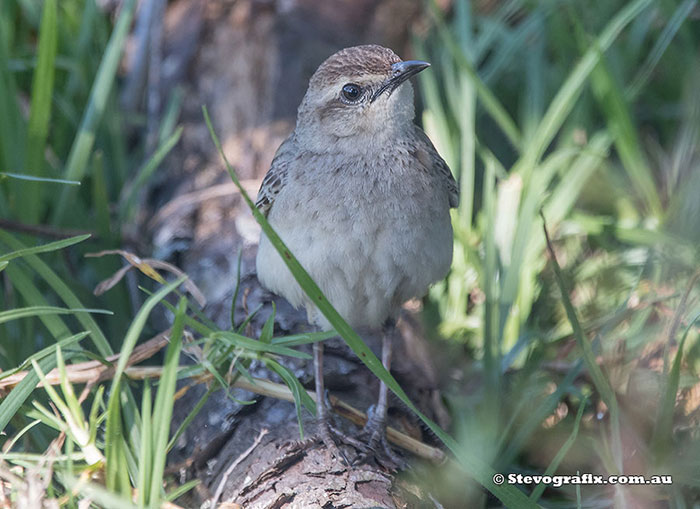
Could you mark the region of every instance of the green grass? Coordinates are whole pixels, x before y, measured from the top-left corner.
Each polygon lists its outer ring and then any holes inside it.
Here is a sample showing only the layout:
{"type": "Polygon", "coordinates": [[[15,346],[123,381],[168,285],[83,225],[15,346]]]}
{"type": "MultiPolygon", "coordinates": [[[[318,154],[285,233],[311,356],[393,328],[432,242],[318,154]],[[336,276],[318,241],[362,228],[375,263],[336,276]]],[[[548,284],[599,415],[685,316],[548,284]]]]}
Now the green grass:
{"type": "MultiPolygon", "coordinates": [[[[284,256],[301,285],[355,353],[445,445],[452,459],[440,467],[417,462],[411,475],[447,507],[474,506],[625,507],[661,501],[682,509],[698,502],[699,445],[696,408],[687,416],[682,409],[700,380],[699,291],[700,211],[696,197],[700,179],[700,74],[697,70],[698,1],[529,2],[510,0],[483,11],[479,4],[456,0],[448,13],[431,0],[424,3],[429,29],[413,36],[416,57],[433,62],[431,70],[420,75],[422,123],[458,178],[462,201],[453,216],[455,247],[453,269],[424,302],[427,331],[452,357],[457,380],[446,383],[443,395],[454,424],[446,431],[422,415],[357,334],[348,327],[292,255],[284,256]],[[650,491],[604,487],[498,486],[491,481],[493,473],[571,474],[579,470],[606,474],[672,474],[675,484],[650,491]]],[[[86,253],[123,248],[120,231],[137,215],[138,194],[182,136],[176,122],[182,97],[174,91],[154,151],[126,142],[128,115],[119,109],[117,72],[136,1],[126,1],[112,25],[91,0],[12,1],[0,3],[0,215],[13,229],[0,231],[0,382],[24,370],[28,375],[0,399],[0,478],[12,466],[11,498],[24,493],[30,467],[47,479],[46,497],[73,509],[87,497],[98,507],[156,507],[191,490],[197,481],[183,485],[164,477],[167,453],[213,391],[247,378],[251,361],[262,362],[290,388],[303,437],[301,413],[315,411],[314,402],[282,361],[284,357],[309,358],[293,347],[325,339],[330,333],[273,337],[274,314],[257,339],[245,336],[246,321],[230,331],[218,329],[187,294],[182,279],[140,275],[141,293],[132,296],[121,283],[99,298],[91,290],[120,269],[119,257],[85,258],[86,253]],[[126,366],[128,357],[143,340],[156,334],[149,317],[158,310],[171,312],[170,340],[157,373],[141,376],[126,366]],[[210,379],[210,390],[173,434],[170,429],[176,382],[193,377],[210,379]],[[75,364],[99,359],[114,374],[84,392],[71,378],[75,364]],[[195,338],[186,347],[200,351],[201,362],[194,366],[178,366],[187,328],[195,338]],[[25,232],[47,226],[54,239],[25,232]],[[43,459],[51,447],[56,457],[50,470],[43,459]],[[54,375],[56,386],[37,384],[54,375]]],[[[240,189],[264,231],[282,252],[287,249],[240,189]]]]}
{"type": "MultiPolygon", "coordinates": [[[[669,322],[655,306],[659,295],[669,295],[667,304],[684,323],[699,310],[697,301],[687,306],[679,300],[697,268],[700,244],[689,220],[678,226],[678,209],[700,220],[684,189],[694,185],[700,142],[696,128],[698,95],[684,90],[696,90],[697,22],[689,19],[698,2],[652,2],[643,0],[590,6],[574,2],[506,2],[489,15],[473,11],[463,2],[448,20],[433,2],[428,2],[435,24],[434,32],[414,40],[418,57],[431,61],[436,76],[420,75],[425,107],[423,123],[461,181],[462,201],[453,221],[457,243],[451,275],[431,292],[430,317],[440,332],[482,360],[483,389],[467,404],[460,395],[449,399],[470,443],[498,444],[483,451],[501,471],[543,468],[529,462],[535,437],[543,438],[541,423],[562,401],[568,407],[584,404],[581,395],[590,395],[606,404],[606,420],[583,434],[602,433],[602,439],[579,438],[567,448],[580,458],[583,440],[591,440],[595,454],[586,460],[613,473],[626,472],[624,440],[636,440],[647,445],[639,461],[650,470],[668,468],[670,459],[684,457],[684,447],[698,450],[698,441],[672,438],[668,422],[678,422],[676,374],[661,372],[664,390],[648,396],[659,402],[654,428],[664,427],[664,447],[653,447],[659,434],[629,423],[632,418],[618,402],[621,397],[627,405],[648,405],[648,400],[632,401],[616,372],[641,373],[651,381],[656,375],[638,362],[645,349],[661,342],[671,349],[681,338],[663,333],[669,322]],[[569,371],[557,375],[542,368],[555,358],[565,362],[569,371]],[[542,218],[553,233],[553,251],[547,251],[542,218]],[[659,100],[677,112],[673,122],[660,112],[659,100]],[[675,160],[672,172],[656,163],[660,157],[675,160]],[[575,382],[583,366],[588,377],[585,383],[575,382]],[[561,269],[556,265],[555,253],[567,260],[561,269]],[[463,91],[474,96],[476,107],[469,105],[463,91]],[[550,395],[542,391],[548,385],[557,388],[550,395]],[[516,403],[526,397],[530,405],[516,403]]],[[[623,507],[634,492],[582,488],[583,501],[606,497],[623,507]]],[[[685,366],[686,388],[698,382],[697,346],[685,366]]],[[[695,483],[674,486],[674,502],[693,500],[695,483]]],[[[576,492],[562,488],[551,500],[576,501],[576,492]]],[[[584,426],[568,417],[558,427],[584,426]]],[[[692,340],[697,345],[697,329],[689,326],[692,340]]],[[[465,488],[444,486],[445,491],[458,493],[465,488]]],[[[696,283],[686,290],[698,298],[696,283]]]]}

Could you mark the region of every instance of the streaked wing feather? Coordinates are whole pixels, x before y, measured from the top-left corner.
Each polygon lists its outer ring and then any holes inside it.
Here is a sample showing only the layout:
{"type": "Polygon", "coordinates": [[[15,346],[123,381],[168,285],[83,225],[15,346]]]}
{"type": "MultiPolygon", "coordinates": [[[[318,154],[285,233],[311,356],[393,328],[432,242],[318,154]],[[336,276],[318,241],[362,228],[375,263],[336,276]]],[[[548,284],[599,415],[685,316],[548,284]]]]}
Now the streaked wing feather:
{"type": "Polygon", "coordinates": [[[420,147],[429,162],[430,169],[436,172],[448,193],[449,204],[451,208],[456,208],[459,203],[459,189],[452,173],[448,165],[436,150],[432,142],[420,127],[415,126],[415,132],[419,142],[422,142],[420,147]]]}
{"type": "Polygon", "coordinates": [[[288,153],[287,147],[289,140],[287,140],[279,148],[271,164],[271,166],[264,178],[258,193],[255,205],[266,218],[273,204],[276,197],[284,187],[287,178],[288,160],[288,153]]]}

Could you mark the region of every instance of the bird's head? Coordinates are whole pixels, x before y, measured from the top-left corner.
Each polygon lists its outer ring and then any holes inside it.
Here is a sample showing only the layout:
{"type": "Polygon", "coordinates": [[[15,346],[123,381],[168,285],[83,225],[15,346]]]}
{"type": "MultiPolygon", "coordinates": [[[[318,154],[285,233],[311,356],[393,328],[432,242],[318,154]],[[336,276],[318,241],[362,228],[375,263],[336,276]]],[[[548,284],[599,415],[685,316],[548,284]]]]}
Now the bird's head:
{"type": "Polygon", "coordinates": [[[347,48],[335,53],[322,63],[311,78],[307,92],[299,108],[297,122],[297,133],[302,132],[309,138],[314,138],[320,143],[341,143],[353,141],[361,144],[363,139],[368,143],[409,127],[414,119],[413,91],[408,79],[429,66],[428,62],[416,61],[402,61],[392,50],[376,45],[366,45],[347,48]]]}

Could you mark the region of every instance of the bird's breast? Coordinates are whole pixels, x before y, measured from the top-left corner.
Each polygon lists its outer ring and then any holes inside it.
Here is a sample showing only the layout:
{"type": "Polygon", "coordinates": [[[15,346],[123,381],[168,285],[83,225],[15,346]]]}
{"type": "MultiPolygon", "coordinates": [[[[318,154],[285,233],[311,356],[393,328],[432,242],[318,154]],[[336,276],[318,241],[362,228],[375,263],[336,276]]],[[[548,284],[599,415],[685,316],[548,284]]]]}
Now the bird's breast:
{"type": "MultiPolygon", "coordinates": [[[[430,284],[444,277],[449,268],[452,254],[452,232],[449,214],[449,206],[443,191],[431,181],[429,174],[417,167],[413,168],[407,154],[391,157],[381,154],[372,160],[346,160],[330,157],[309,157],[307,170],[290,174],[284,189],[277,198],[268,216],[272,225],[339,312],[354,326],[377,327],[407,299],[425,294],[430,284]]],[[[270,284],[260,277],[268,288],[282,294],[295,305],[306,304],[295,282],[283,279],[284,268],[273,269],[276,280],[270,284]]],[[[263,252],[272,247],[261,242],[261,254],[258,260],[259,273],[268,270],[261,265],[282,263],[276,253],[263,252]]]]}

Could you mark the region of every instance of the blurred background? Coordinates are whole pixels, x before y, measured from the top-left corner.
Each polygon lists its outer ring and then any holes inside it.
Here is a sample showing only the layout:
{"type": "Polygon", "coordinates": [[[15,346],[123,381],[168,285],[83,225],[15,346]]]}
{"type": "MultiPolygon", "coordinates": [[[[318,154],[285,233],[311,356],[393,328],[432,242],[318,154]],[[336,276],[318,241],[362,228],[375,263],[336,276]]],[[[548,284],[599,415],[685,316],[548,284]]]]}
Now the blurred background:
{"type": "MultiPolygon", "coordinates": [[[[176,436],[211,443],[207,430],[187,435],[201,396],[260,365],[247,343],[219,344],[221,330],[258,338],[297,333],[305,319],[281,301],[273,308],[255,282],[253,261],[260,229],[222,165],[201,113],[206,105],[226,156],[248,192],[254,196],[278,146],[293,129],[297,108],[313,70],[329,55],[346,46],[377,42],[404,57],[433,63],[416,81],[417,118],[457,177],[462,201],[453,215],[455,254],[451,273],[422,301],[407,304],[403,330],[410,363],[395,375],[425,411],[455,438],[460,449],[501,473],[672,475],[674,484],[659,486],[519,486],[530,500],[548,507],[700,507],[700,281],[700,6],[696,0],[473,0],[4,0],[0,5],[0,431],[0,503],[11,507],[40,485],[38,503],[77,506],[80,497],[107,508],[117,495],[143,506],[182,496],[175,474],[161,490],[166,450],[177,456],[176,436]],[[82,385],[69,368],[61,395],[33,389],[43,376],[38,369],[23,385],[10,378],[39,361],[46,373],[65,362],[107,361],[115,352],[130,356],[138,339],[157,335],[184,314],[204,325],[199,329],[188,322],[189,353],[202,371],[180,372],[179,378],[209,373],[211,388],[199,387],[179,419],[172,430],[157,431],[158,409],[143,406],[164,384],[136,381],[120,386],[107,377],[82,385]],[[146,321],[153,292],[182,273],[190,277],[189,311],[161,313],[146,321]],[[149,429],[174,441],[145,453],[137,438],[149,429]],[[112,405],[110,394],[124,395],[119,413],[112,405]]],[[[419,507],[417,499],[435,501],[430,507],[506,506],[508,494],[485,482],[487,471],[417,460],[391,484],[404,486],[393,506],[419,507]]],[[[223,471],[187,477],[186,492],[202,480],[212,493],[189,492],[181,506],[197,506],[217,489],[223,471]]],[[[303,366],[279,361],[291,378],[309,385],[303,366]]],[[[416,438],[437,447],[441,442],[416,420],[416,438]]],[[[222,416],[244,407],[223,395],[218,404],[222,416]]],[[[274,379],[293,387],[295,382],[271,367],[266,356],[262,365],[278,373],[274,379]]],[[[150,365],[167,366],[168,354],[157,354],[150,365]]],[[[289,407],[292,431],[297,429],[293,404],[289,407]]],[[[183,444],[180,461],[193,453],[183,444]]]]}

